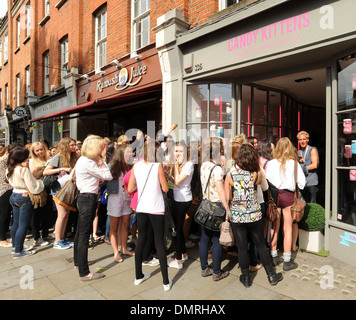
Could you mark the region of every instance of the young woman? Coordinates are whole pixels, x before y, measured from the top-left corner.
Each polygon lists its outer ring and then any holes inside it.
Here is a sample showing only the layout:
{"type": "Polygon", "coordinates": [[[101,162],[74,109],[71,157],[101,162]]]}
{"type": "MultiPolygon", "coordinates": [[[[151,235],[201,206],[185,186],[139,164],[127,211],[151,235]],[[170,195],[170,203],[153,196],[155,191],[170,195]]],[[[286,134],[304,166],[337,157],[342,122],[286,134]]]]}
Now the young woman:
{"type": "MultiPolygon", "coordinates": [[[[47,202],[45,206],[34,209],[33,221],[32,226],[32,231],[34,239],[34,246],[44,246],[49,244],[48,240],[49,219],[52,208],[51,203],[51,197],[49,194],[47,202]],[[41,236],[40,231],[42,231],[42,239],[41,236]]],[[[30,151],[30,157],[29,166],[30,170],[34,177],[38,180],[43,180],[43,172],[49,159],[48,158],[48,151],[47,147],[44,142],[37,141],[32,144],[30,151]]]]}
{"type": "Polygon", "coordinates": [[[230,206],[230,215],[228,215],[235,239],[238,250],[239,264],[242,273],[240,277],[240,281],[246,287],[250,287],[252,284],[250,277],[248,247],[248,236],[250,236],[254,244],[257,248],[263,265],[266,271],[269,281],[273,286],[283,279],[282,273],[276,274],[273,268],[271,259],[264,241],[262,215],[257,197],[257,185],[261,184],[262,176],[260,170],[259,157],[257,152],[253,146],[249,144],[243,144],[239,149],[236,155],[234,166],[227,175],[225,182],[225,190],[226,194],[230,194],[232,188],[232,200],[230,206]]]}
{"type": "Polygon", "coordinates": [[[104,276],[99,273],[93,273],[89,271],[88,260],[88,254],[89,240],[92,229],[94,219],[97,206],[97,199],[99,188],[99,184],[105,180],[109,181],[113,179],[109,169],[104,161],[106,149],[106,143],[102,137],[94,135],[90,135],[84,140],[81,151],[82,155],[78,160],[75,169],[76,182],[79,193],[77,200],[78,216],[78,220],[77,229],[74,240],[74,265],[78,267],[80,279],[82,281],[95,280],[104,276]]]}
{"type": "Polygon", "coordinates": [[[0,247],[8,248],[13,246],[7,241],[6,234],[9,229],[10,222],[11,218],[11,213],[12,209],[9,200],[12,193],[12,186],[10,185],[6,176],[7,162],[9,153],[11,150],[11,146],[7,145],[1,150],[0,155],[0,247]]]}
{"type": "MultiPolygon", "coordinates": [[[[43,176],[58,174],[58,180],[62,186],[69,180],[69,176],[76,163],[77,159],[76,154],[76,140],[66,137],[61,139],[57,146],[58,153],[52,158],[43,172],[43,176]]],[[[74,244],[64,239],[65,232],[70,210],[56,203],[57,215],[57,219],[55,225],[55,241],[52,248],[61,250],[68,249],[74,244]]],[[[60,191],[61,187],[51,190],[51,195],[56,195],[60,191]]]]}
{"type": "MultiPolygon", "coordinates": [[[[213,202],[218,206],[223,207],[227,210],[227,215],[229,210],[228,204],[224,189],[224,173],[221,166],[222,162],[222,157],[224,150],[223,140],[212,136],[204,141],[202,149],[202,160],[203,162],[201,168],[201,184],[203,192],[203,198],[206,198],[213,202]],[[206,188],[206,194],[204,192],[206,188]],[[210,180],[209,177],[211,172],[210,180]]],[[[228,276],[230,272],[221,270],[222,254],[222,247],[219,241],[220,232],[212,231],[204,227],[201,227],[201,235],[199,249],[199,254],[201,266],[201,276],[205,277],[213,275],[213,280],[216,281],[222,280],[228,276]],[[213,267],[212,269],[208,267],[208,252],[212,242],[212,253],[213,267]]]]}
{"type": "Polygon", "coordinates": [[[190,159],[187,159],[187,146],[182,142],[177,142],[175,148],[175,157],[176,161],[174,167],[173,209],[172,214],[176,229],[176,237],[173,237],[173,241],[176,249],[176,258],[168,263],[168,266],[179,269],[183,268],[182,262],[187,260],[188,256],[186,252],[185,241],[183,228],[186,212],[187,212],[192,203],[192,198],[191,183],[194,171],[194,166],[190,159]]]}
{"type": "Polygon", "coordinates": [[[29,150],[23,147],[16,147],[10,152],[7,164],[8,169],[7,172],[7,177],[10,184],[13,188],[12,194],[10,197],[10,203],[13,209],[13,222],[11,230],[12,243],[14,254],[14,259],[25,257],[34,254],[36,251],[24,250],[24,241],[26,236],[26,232],[31,220],[33,212],[32,202],[28,193],[39,194],[44,188],[43,182],[40,180],[36,180],[29,170],[29,150]]]}
{"type": "MultiPolygon", "coordinates": [[[[278,258],[277,247],[277,243],[271,243],[271,254],[275,265],[279,264],[283,261],[283,270],[286,271],[294,269],[298,267],[298,264],[291,259],[291,250],[293,234],[293,229],[297,229],[297,224],[293,224],[291,212],[291,207],[294,202],[294,195],[295,187],[294,172],[295,164],[298,160],[296,150],[289,138],[283,137],[277,143],[274,154],[274,159],[268,162],[266,173],[266,178],[278,191],[276,203],[279,211],[283,213],[283,232],[284,236],[283,243],[283,259],[278,258]]],[[[300,189],[303,189],[306,183],[305,176],[299,164],[297,165],[297,184],[300,189]]],[[[275,233],[278,234],[279,229],[275,229],[275,233]]]]}
{"type": "Polygon", "coordinates": [[[110,221],[110,240],[114,253],[114,260],[119,263],[123,261],[118,249],[118,245],[121,245],[122,254],[132,256],[135,254],[127,250],[127,242],[129,222],[131,211],[130,205],[131,200],[126,191],[123,179],[125,174],[130,170],[130,168],[125,159],[125,149],[127,149],[127,145],[121,143],[115,151],[110,164],[110,169],[113,179],[107,183],[108,202],[107,207],[107,211],[110,221]]]}
{"type": "Polygon", "coordinates": [[[138,162],[133,166],[127,190],[129,193],[133,193],[137,188],[138,194],[138,203],[136,208],[137,212],[137,226],[139,231],[138,242],[135,253],[135,264],[136,278],[133,285],[139,285],[150,277],[149,273],[142,272],[143,253],[146,240],[147,240],[147,231],[150,223],[153,229],[155,246],[158,255],[163,281],[163,287],[165,291],[171,290],[172,280],[168,278],[167,262],[164,244],[164,225],[165,219],[164,214],[165,210],[165,206],[162,192],[168,192],[168,187],[162,164],[156,162],[156,151],[160,149],[160,144],[156,141],[149,139],[144,144],[144,157],[143,161],[138,162]]]}

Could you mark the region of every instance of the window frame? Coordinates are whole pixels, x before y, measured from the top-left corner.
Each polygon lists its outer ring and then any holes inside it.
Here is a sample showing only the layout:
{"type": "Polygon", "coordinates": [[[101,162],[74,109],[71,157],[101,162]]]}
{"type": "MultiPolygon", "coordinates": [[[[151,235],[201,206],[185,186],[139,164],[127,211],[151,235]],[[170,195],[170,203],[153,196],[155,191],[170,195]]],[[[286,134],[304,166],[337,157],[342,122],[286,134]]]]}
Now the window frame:
{"type": "Polygon", "coordinates": [[[68,71],[68,67],[69,59],[68,60],[69,54],[69,47],[68,36],[65,36],[60,42],[60,46],[61,66],[61,85],[65,85],[65,81],[64,77],[67,75],[68,71]]]}
{"type": "Polygon", "coordinates": [[[107,8],[105,5],[95,16],[95,69],[99,69],[105,65],[106,65],[107,51],[107,8]],[[103,37],[99,39],[99,32],[101,37],[102,35],[102,27],[105,26],[105,37],[103,37]],[[103,26],[102,22],[102,19],[105,15],[105,23],[103,26]],[[101,52],[104,46],[105,50],[101,52]],[[99,22],[100,24],[100,30],[99,27],[99,22]],[[104,57],[105,59],[102,58],[104,57]]]}
{"type": "Polygon", "coordinates": [[[50,61],[49,51],[46,51],[43,55],[43,73],[44,79],[43,84],[44,94],[49,93],[50,91],[49,71],[49,67],[50,61]]]}
{"type": "Polygon", "coordinates": [[[21,86],[21,81],[20,74],[17,74],[16,77],[16,106],[20,106],[20,102],[21,86]]]}
{"type": "Polygon", "coordinates": [[[151,43],[150,38],[150,0],[132,0],[131,11],[131,24],[132,28],[131,43],[131,51],[136,51],[141,48],[150,44],[151,43]],[[139,24],[146,19],[148,20],[148,27],[145,31],[149,32],[148,33],[148,43],[142,43],[142,34],[145,32],[143,31],[139,33],[138,28],[139,24]],[[147,10],[143,12],[139,13],[136,17],[135,7],[136,3],[141,2],[141,1],[145,1],[147,6],[147,10]],[[138,40],[138,38],[140,34],[140,38],[138,40]],[[137,43],[140,42],[140,44],[137,43]]]}

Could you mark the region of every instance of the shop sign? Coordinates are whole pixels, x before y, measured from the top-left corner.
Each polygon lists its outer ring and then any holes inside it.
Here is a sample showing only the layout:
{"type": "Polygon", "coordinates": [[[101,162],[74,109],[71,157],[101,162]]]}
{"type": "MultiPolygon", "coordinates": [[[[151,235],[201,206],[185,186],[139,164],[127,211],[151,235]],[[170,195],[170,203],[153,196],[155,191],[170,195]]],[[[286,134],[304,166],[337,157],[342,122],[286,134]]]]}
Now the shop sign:
{"type": "Polygon", "coordinates": [[[144,66],[131,67],[130,73],[126,68],[122,68],[119,73],[114,75],[111,79],[107,80],[101,80],[97,81],[97,91],[102,92],[106,88],[110,87],[115,86],[115,90],[120,91],[124,90],[128,87],[132,87],[137,85],[142,79],[142,76],[146,74],[147,70],[147,66],[143,65],[144,66]]]}
{"type": "Polygon", "coordinates": [[[27,112],[25,108],[23,107],[16,107],[14,111],[17,116],[20,117],[25,117],[27,114],[27,112]]]}

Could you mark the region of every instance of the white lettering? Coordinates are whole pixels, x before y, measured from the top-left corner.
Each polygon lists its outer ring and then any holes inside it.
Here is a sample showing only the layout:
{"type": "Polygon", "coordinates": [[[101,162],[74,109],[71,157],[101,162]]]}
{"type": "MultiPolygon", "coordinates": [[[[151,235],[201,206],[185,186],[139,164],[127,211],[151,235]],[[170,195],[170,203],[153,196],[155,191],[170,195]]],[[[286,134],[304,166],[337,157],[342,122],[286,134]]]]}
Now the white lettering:
{"type": "Polygon", "coordinates": [[[25,273],[25,275],[21,277],[20,281],[19,285],[20,284],[21,289],[25,289],[23,290],[30,289],[34,289],[34,272],[32,267],[28,265],[25,265],[21,267],[19,272],[21,273],[25,273]]]}
{"type": "Polygon", "coordinates": [[[320,267],[320,274],[324,274],[323,275],[320,279],[320,288],[325,290],[326,289],[332,289],[334,288],[333,284],[334,276],[334,272],[332,267],[328,265],[327,265],[320,267]]]}
{"type": "Polygon", "coordinates": [[[324,14],[325,15],[321,17],[320,22],[320,28],[324,30],[329,29],[334,29],[334,11],[333,7],[329,5],[325,5],[320,8],[320,14],[324,14]]]}

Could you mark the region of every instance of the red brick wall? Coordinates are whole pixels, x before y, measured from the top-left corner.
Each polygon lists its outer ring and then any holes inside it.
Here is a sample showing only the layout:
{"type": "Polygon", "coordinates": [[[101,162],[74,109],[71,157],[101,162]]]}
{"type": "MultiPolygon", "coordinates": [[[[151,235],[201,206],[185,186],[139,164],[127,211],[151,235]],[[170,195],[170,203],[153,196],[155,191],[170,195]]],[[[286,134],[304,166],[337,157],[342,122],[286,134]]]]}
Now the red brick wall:
{"type": "MultiPolygon", "coordinates": [[[[25,104],[25,68],[30,64],[31,76],[31,90],[35,95],[41,97],[44,93],[44,79],[43,54],[48,50],[50,57],[50,79],[49,83],[57,89],[61,86],[61,72],[60,41],[63,37],[68,36],[69,50],[69,63],[68,68],[77,67],[81,74],[89,73],[95,69],[95,15],[103,6],[107,6],[107,63],[129,54],[131,50],[131,0],[68,0],[58,9],[54,7],[59,0],[50,0],[50,18],[43,25],[38,24],[44,17],[44,0],[30,0],[24,1],[23,6],[29,2],[32,9],[32,28],[30,38],[24,45],[25,35],[25,30],[21,30],[20,50],[14,53],[16,44],[16,19],[19,14],[23,20],[26,13],[24,9],[18,11],[13,17],[8,13],[9,53],[9,60],[7,65],[3,65],[0,71],[0,88],[2,89],[3,103],[2,110],[5,103],[5,84],[9,82],[9,101],[12,108],[16,107],[16,100],[11,99],[16,92],[16,75],[20,74],[22,86],[20,104],[25,104]]],[[[173,9],[177,8],[183,12],[186,21],[194,27],[207,21],[207,17],[218,11],[218,0],[213,0],[151,0],[150,5],[150,30],[156,26],[158,17],[173,9]]],[[[151,30],[150,39],[151,43],[155,43],[155,33],[151,30]]],[[[13,0],[7,0],[10,10],[13,4],[13,0]]],[[[0,37],[3,44],[6,31],[0,37]]]]}

